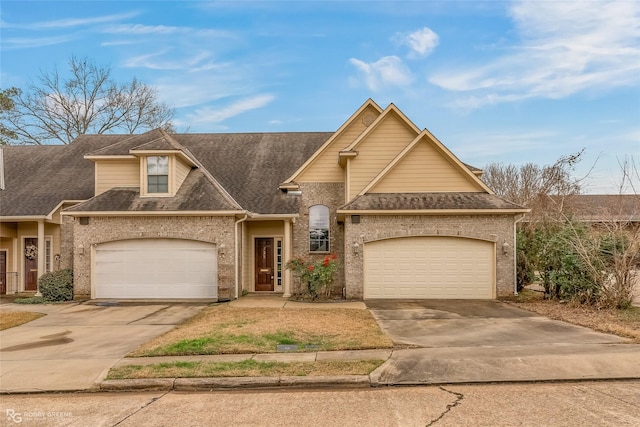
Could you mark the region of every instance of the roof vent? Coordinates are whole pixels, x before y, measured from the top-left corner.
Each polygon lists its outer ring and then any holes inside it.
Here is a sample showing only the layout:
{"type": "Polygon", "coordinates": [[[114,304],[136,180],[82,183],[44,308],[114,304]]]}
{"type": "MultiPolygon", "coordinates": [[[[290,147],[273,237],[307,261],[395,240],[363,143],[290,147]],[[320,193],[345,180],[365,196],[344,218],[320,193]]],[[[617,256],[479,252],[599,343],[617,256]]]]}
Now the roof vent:
{"type": "Polygon", "coordinates": [[[368,127],[368,126],[372,124],[375,119],[375,116],[371,114],[367,114],[363,116],[362,121],[364,125],[368,127]]]}

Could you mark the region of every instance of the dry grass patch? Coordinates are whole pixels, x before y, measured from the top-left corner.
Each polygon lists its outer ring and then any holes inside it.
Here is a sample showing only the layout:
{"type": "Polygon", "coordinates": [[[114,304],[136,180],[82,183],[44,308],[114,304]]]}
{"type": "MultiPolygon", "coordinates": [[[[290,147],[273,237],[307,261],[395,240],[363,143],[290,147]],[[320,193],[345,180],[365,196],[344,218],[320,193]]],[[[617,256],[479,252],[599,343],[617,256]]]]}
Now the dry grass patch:
{"type": "Polygon", "coordinates": [[[146,343],[129,355],[134,357],[147,356],[214,354],[275,353],[277,344],[299,345],[300,351],[311,350],[344,350],[386,348],[393,348],[393,343],[380,329],[368,310],[340,309],[245,308],[216,305],[207,308],[188,321],[165,334],[146,343]]]}
{"type": "Polygon", "coordinates": [[[123,366],[111,369],[107,379],[173,378],[226,377],[288,376],[320,376],[343,375],[367,375],[385,362],[380,360],[315,362],[294,362],[290,363],[270,361],[257,361],[249,359],[241,362],[195,362],[189,361],[165,363],[144,366],[136,365],[123,366]]]}
{"type": "Polygon", "coordinates": [[[8,329],[17,326],[24,324],[37,319],[46,315],[44,313],[40,313],[20,311],[3,311],[0,315],[0,330],[8,329]]]}
{"type": "Polygon", "coordinates": [[[601,309],[591,306],[578,305],[570,303],[563,303],[553,300],[545,300],[539,292],[524,291],[516,298],[508,301],[515,305],[526,310],[538,313],[555,320],[559,320],[593,329],[600,332],[608,333],[632,339],[636,343],[640,343],[640,307],[634,307],[625,310],[601,309]]]}

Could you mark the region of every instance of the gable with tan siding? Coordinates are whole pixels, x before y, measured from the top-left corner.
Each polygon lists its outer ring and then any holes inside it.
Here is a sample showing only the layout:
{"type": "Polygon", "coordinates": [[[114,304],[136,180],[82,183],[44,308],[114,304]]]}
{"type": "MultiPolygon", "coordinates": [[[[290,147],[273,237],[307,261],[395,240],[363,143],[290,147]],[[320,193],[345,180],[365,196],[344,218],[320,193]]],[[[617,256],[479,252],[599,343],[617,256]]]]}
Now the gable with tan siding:
{"type": "Polygon", "coordinates": [[[124,158],[122,159],[110,159],[100,160],[95,162],[95,196],[115,187],[140,187],[140,160],[137,158],[124,158]]]}
{"type": "Polygon", "coordinates": [[[484,189],[466,174],[462,172],[452,159],[436,148],[426,137],[423,137],[407,152],[403,156],[368,192],[377,193],[411,193],[434,192],[484,192],[484,189]]]}
{"type": "Polygon", "coordinates": [[[186,164],[185,162],[178,157],[175,157],[175,187],[174,192],[177,192],[182,184],[186,178],[191,169],[191,166],[186,164]]]}
{"type": "Polygon", "coordinates": [[[413,141],[418,133],[406,120],[394,111],[390,111],[364,139],[357,146],[358,156],[349,160],[348,197],[349,201],[356,196],[408,145],[413,141]]]}
{"type": "Polygon", "coordinates": [[[338,163],[338,155],[339,151],[349,146],[381,113],[374,106],[369,105],[359,114],[351,120],[343,131],[338,134],[328,147],[327,147],[300,173],[296,179],[297,182],[344,182],[345,178],[345,173],[338,163]]]}

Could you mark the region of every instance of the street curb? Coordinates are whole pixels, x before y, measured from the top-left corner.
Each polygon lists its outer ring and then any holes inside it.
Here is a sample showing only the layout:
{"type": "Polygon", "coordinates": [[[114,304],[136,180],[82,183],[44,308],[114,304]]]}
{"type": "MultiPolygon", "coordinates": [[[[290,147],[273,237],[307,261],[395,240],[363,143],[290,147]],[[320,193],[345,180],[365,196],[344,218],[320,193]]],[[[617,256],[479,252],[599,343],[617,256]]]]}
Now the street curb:
{"type": "Polygon", "coordinates": [[[342,376],[323,376],[313,377],[293,376],[271,377],[232,377],[210,378],[168,378],[146,379],[106,380],[99,385],[100,391],[130,391],[153,390],[198,391],[242,389],[279,388],[310,388],[371,387],[369,376],[365,375],[344,375],[342,376]]]}

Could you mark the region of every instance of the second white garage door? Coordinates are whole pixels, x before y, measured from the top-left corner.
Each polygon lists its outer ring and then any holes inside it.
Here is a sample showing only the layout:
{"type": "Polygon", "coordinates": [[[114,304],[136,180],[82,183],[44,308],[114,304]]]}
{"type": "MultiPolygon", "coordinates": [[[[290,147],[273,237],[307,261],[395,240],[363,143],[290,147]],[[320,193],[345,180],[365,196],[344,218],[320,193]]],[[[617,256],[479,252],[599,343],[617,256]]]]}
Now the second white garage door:
{"type": "Polygon", "coordinates": [[[214,244],[202,242],[177,239],[140,239],[110,242],[98,245],[95,252],[94,290],[92,298],[149,299],[217,298],[217,249],[214,244]]]}
{"type": "Polygon", "coordinates": [[[495,251],[493,243],[485,241],[451,237],[406,237],[366,243],[364,247],[364,299],[494,299],[495,277],[495,251]]]}

